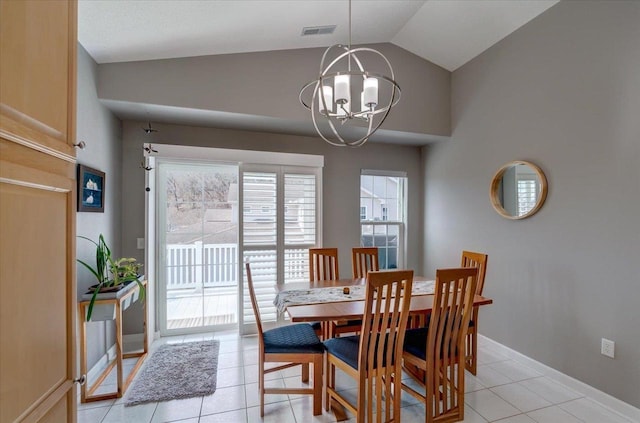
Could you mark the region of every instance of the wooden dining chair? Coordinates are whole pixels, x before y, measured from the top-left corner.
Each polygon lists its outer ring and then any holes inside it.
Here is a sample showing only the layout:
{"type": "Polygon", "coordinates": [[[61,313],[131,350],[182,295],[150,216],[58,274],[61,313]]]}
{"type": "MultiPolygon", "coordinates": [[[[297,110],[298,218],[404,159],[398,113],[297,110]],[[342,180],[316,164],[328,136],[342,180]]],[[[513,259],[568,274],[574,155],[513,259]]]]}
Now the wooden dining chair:
{"type": "Polygon", "coordinates": [[[419,391],[402,382],[402,389],[424,403],[426,408],[425,423],[455,422],[464,420],[464,396],[465,340],[472,309],[477,279],[478,270],[474,268],[437,269],[433,307],[430,317],[428,327],[408,330],[404,342],[404,351],[402,355],[405,371],[421,386],[419,391]]]}
{"type": "MultiPolygon", "coordinates": [[[[338,248],[309,248],[309,270],[310,282],[326,280],[337,280],[339,276],[338,248]]],[[[322,339],[326,339],[330,337],[336,323],[330,322],[312,322],[311,325],[314,329],[317,335],[322,339]]]]}
{"type": "Polygon", "coordinates": [[[311,282],[323,280],[335,280],[339,279],[338,248],[309,248],[309,257],[310,271],[309,273],[311,282]]]}
{"type": "Polygon", "coordinates": [[[313,394],[313,415],[318,415],[322,413],[323,359],[325,348],[312,328],[309,324],[296,324],[279,327],[269,330],[263,331],[258,303],[256,297],[249,263],[245,263],[249,294],[257,325],[259,341],[258,385],[260,400],[260,416],[264,417],[264,394],[313,394]],[[265,374],[281,370],[302,364],[302,382],[309,382],[309,364],[313,364],[313,388],[265,388],[265,374]],[[283,363],[275,367],[265,368],[266,362],[283,363]]]}
{"type": "MultiPolygon", "coordinates": [[[[477,353],[478,319],[479,307],[475,306],[473,309],[468,331],[466,343],[466,369],[474,375],[477,373],[477,353]]],[[[461,267],[473,267],[478,269],[477,283],[475,293],[482,296],[488,258],[488,254],[466,251],[462,251],[461,267]]]]}
{"type": "Polygon", "coordinates": [[[328,411],[332,400],[336,401],[355,415],[357,423],[373,422],[376,417],[378,422],[400,422],[400,405],[401,393],[400,384],[392,383],[394,375],[401,377],[401,356],[411,297],[413,271],[374,271],[367,274],[366,293],[362,332],[358,335],[329,339],[324,342],[327,349],[325,361],[326,374],[325,397],[325,407],[328,411]],[[337,389],[335,383],[335,368],[340,369],[358,382],[357,403],[352,405],[337,389]]]}
{"type": "Polygon", "coordinates": [[[378,247],[357,247],[352,249],[352,266],[353,278],[366,278],[368,271],[379,271],[378,247]]]}

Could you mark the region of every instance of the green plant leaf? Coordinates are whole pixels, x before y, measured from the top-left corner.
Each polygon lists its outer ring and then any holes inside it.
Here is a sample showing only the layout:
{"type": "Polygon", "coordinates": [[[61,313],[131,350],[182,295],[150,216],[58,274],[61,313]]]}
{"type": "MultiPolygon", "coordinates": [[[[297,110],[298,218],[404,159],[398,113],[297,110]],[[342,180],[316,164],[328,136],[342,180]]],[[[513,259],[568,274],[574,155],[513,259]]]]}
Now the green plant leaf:
{"type": "Polygon", "coordinates": [[[98,284],[94,291],[88,307],[86,320],[89,321],[91,320],[92,313],[94,305],[97,295],[102,287],[102,284],[98,284]]]}
{"type": "Polygon", "coordinates": [[[140,280],[139,281],[139,277],[136,281],[138,285],[140,291],[138,299],[138,301],[143,301],[145,298],[146,290],[144,286],[140,280]]]}
{"type": "Polygon", "coordinates": [[[76,261],[85,266],[96,278],[99,284],[101,282],[100,277],[96,270],[88,264],[83,261],[79,259],[76,259],[76,261]]]}
{"type": "Polygon", "coordinates": [[[77,237],[83,239],[84,239],[91,242],[98,247],[98,243],[97,243],[91,239],[87,237],[78,235],[77,237]]]}
{"type": "Polygon", "coordinates": [[[87,312],[87,322],[91,319],[92,312],[97,295],[102,287],[113,285],[112,284],[109,279],[109,263],[112,262],[111,252],[102,234],[100,234],[97,242],[87,237],[81,236],[77,237],[90,242],[96,246],[96,252],[95,254],[96,262],[94,267],[79,259],[77,261],[88,269],[97,279],[98,283],[90,301],[87,312]]]}

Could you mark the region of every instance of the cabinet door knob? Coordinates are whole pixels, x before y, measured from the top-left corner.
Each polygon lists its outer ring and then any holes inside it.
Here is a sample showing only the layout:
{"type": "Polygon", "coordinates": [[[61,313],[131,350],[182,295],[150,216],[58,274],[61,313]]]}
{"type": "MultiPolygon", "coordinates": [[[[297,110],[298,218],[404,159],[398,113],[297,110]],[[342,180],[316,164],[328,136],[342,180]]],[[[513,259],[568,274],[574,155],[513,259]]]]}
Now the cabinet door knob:
{"type": "Polygon", "coordinates": [[[82,376],[73,380],[74,383],[77,383],[81,385],[84,385],[86,381],[86,375],[82,375],[82,376]]]}
{"type": "Polygon", "coordinates": [[[84,141],[80,141],[77,143],[76,143],[72,145],[82,150],[86,147],[86,143],[84,141]]]}

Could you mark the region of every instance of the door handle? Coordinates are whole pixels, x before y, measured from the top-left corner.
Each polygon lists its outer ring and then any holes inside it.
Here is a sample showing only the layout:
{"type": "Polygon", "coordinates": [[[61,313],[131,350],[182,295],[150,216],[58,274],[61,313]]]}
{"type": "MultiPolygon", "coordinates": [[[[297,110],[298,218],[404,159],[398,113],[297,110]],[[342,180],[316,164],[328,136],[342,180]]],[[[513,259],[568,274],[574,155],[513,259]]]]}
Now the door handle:
{"type": "Polygon", "coordinates": [[[72,381],[75,383],[77,383],[82,386],[83,385],[86,383],[86,375],[83,375],[79,378],[77,378],[72,381]]]}

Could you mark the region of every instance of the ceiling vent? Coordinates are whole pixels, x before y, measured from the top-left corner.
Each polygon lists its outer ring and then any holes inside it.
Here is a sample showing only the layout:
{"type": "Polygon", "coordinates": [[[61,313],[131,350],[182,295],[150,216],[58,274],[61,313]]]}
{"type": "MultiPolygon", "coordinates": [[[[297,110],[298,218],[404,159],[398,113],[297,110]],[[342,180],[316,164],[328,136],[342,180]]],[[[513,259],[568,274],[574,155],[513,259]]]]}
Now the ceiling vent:
{"type": "Polygon", "coordinates": [[[333,34],[336,28],[336,25],[327,25],[325,26],[304,27],[301,34],[302,36],[317,35],[322,35],[333,34]]]}

